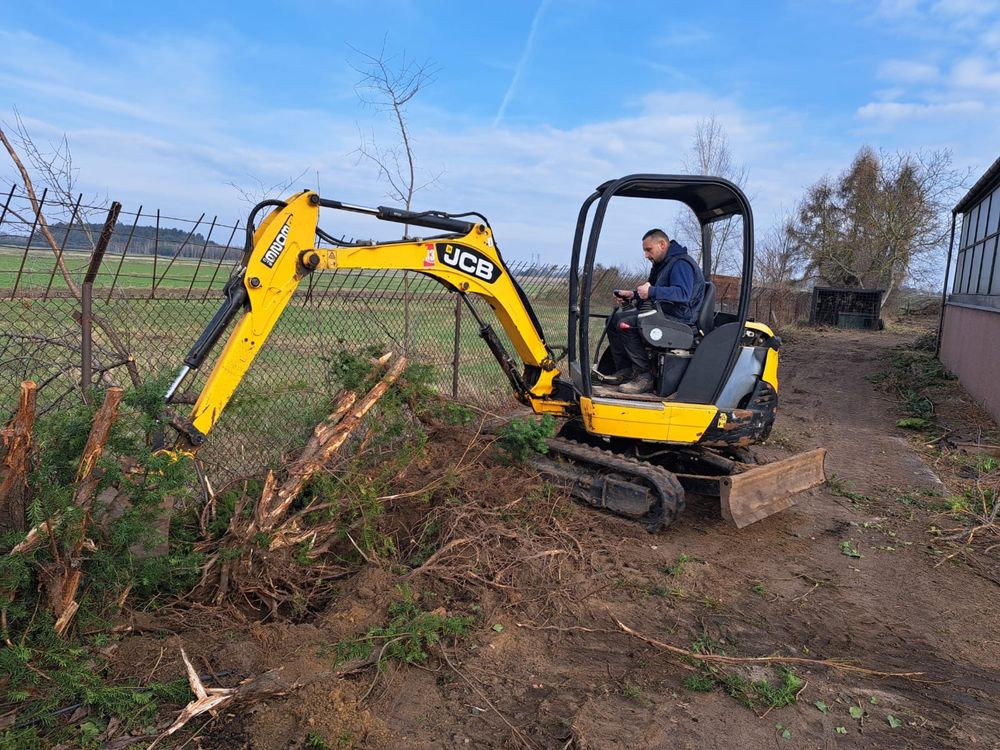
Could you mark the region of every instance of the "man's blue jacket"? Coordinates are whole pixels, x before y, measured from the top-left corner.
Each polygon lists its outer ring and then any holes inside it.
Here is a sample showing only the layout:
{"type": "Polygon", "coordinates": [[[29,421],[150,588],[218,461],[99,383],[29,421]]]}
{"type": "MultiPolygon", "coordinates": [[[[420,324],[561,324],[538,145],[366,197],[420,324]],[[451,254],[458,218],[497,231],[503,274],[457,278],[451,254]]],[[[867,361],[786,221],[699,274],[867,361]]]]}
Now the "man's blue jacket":
{"type": "Polygon", "coordinates": [[[703,298],[705,286],[703,273],[700,267],[689,255],[686,247],[671,239],[666,257],[652,266],[648,280],[651,285],[649,289],[649,299],[655,302],[663,313],[685,323],[692,324],[696,322],[703,298]]]}

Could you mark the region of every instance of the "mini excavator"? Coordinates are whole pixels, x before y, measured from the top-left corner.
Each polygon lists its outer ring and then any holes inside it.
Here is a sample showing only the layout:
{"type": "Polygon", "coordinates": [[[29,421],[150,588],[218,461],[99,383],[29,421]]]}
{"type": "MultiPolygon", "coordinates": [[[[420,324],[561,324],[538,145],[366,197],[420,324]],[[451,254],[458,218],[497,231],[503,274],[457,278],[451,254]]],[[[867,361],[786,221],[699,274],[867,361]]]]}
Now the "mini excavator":
{"type": "Polygon", "coordinates": [[[755,465],[748,449],[769,437],[778,401],[779,339],[768,326],[748,319],[753,268],[753,225],[750,204],[737,185],[716,177],[636,174],[603,183],[584,201],[578,216],[570,263],[567,346],[550,348],[530,302],[504,262],[488,222],[480,215],[363,207],[321,197],[311,190],[256,205],[248,218],[244,258],[225,286],[222,305],[191,349],[166,396],[168,421],[179,432],[175,451],[193,453],[204,442],[303,279],[321,270],[388,269],[418,272],[430,276],[461,297],[479,324],[479,333],[505,373],[518,400],[536,412],[564,419],[545,456],[534,463],[544,476],[566,485],[577,500],[639,522],[652,532],[668,526],[684,508],[687,492],[719,498],[722,516],[740,528],[791,506],[798,493],[825,481],[822,448],[764,465],[755,465]],[[742,275],[736,312],[716,312],[714,284],[708,281],[696,326],[680,325],[654,307],[641,311],[638,327],[655,364],[653,393],[627,396],[601,383],[615,369],[603,336],[591,353],[591,322],[605,326],[608,312],[590,312],[596,250],[609,202],[618,197],[676,201],[689,207],[702,227],[702,262],[707,280],[711,266],[711,224],[735,216],[742,217],[742,275]],[[433,232],[427,236],[384,242],[342,242],[319,227],[320,209],[359,213],[433,232]],[[170,403],[184,379],[201,364],[235,319],[235,324],[188,417],[172,414],[170,403]],[[521,362],[516,363],[491,325],[470,304],[469,295],[479,295],[490,305],[521,362]]]}

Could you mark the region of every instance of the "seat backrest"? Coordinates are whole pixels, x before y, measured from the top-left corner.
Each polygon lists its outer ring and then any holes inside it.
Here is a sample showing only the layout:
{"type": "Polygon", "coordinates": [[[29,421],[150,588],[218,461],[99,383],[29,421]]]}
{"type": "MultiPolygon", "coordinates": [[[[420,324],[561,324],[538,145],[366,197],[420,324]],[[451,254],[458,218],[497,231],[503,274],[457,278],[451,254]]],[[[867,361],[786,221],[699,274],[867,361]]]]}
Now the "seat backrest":
{"type": "Polygon", "coordinates": [[[696,323],[697,327],[703,335],[707,335],[714,327],[715,315],[715,287],[713,283],[709,281],[705,283],[705,289],[703,298],[696,323]]]}

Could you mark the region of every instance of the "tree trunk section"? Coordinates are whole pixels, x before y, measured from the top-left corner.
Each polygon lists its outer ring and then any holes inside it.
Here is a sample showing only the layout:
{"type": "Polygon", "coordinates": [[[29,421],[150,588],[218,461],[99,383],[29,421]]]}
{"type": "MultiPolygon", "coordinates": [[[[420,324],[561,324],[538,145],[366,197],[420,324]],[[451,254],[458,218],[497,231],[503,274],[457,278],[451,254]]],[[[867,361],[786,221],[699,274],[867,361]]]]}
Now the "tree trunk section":
{"type": "Polygon", "coordinates": [[[26,515],[25,510],[28,498],[28,488],[27,477],[30,465],[30,457],[32,446],[36,403],[37,387],[33,381],[25,381],[21,383],[19,404],[16,414],[2,432],[2,441],[6,451],[0,466],[0,532],[14,530],[23,531],[26,527],[26,515]]]}

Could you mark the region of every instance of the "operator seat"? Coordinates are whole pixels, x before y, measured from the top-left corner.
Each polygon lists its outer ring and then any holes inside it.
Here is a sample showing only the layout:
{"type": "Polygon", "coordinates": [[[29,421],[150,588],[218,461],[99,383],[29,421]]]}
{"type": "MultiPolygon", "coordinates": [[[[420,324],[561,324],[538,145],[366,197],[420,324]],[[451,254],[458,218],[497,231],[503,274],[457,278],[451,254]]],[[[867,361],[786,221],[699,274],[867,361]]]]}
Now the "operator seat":
{"type": "Polygon", "coordinates": [[[694,325],[688,325],[669,319],[658,310],[638,314],[640,331],[644,340],[651,348],[656,360],[654,371],[654,392],[661,397],[668,397],[677,391],[699,344],[715,327],[715,286],[709,280],[705,285],[702,301],[694,325]]]}
{"type": "Polygon", "coordinates": [[[715,285],[710,281],[706,281],[703,299],[696,323],[698,329],[703,337],[709,333],[715,326],[715,298],[716,300],[715,285]]]}
{"type": "Polygon", "coordinates": [[[713,282],[705,282],[704,296],[694,325],[689,325],[667,317],[657,306],[638,314],[638,322],[640,333],[646,345],[657,350],[690,350],[695,348],[702,338],[714,328],[715,316],[715,288],[713,282]]]}
{"type": "MultiPolygon", "coordinates": [[[[638,314],[638,326],[641,337],[655,361],[654,372],[654,389],[658,396],[666,396],[675,392],[697,346],[715,327],[715,304],[716,296],[714,283],[707,281],[705,285],[702,301],[694,324],[689,325],[667,317],[656,305],[638,314]]],[[[607,382],[602,374],[614,368],[610,347],[604,351],[599,364],[593,368],[598,377],[607,382]]]]}

